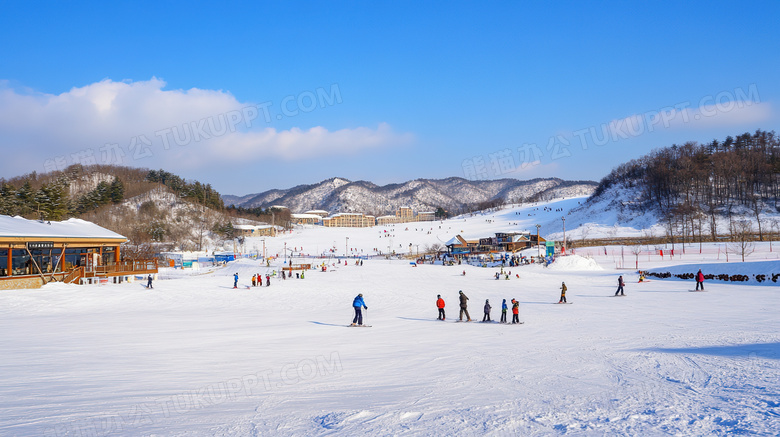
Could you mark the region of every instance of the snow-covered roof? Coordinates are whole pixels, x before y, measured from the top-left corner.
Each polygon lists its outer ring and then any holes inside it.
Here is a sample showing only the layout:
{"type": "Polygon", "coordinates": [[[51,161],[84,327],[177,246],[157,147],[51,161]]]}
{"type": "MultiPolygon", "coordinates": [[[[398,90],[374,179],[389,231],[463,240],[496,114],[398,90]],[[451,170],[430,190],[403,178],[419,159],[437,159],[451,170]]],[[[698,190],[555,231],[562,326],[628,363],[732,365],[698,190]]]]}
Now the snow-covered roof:
{"type": "Polygon", "coordinates": [[[46,221],[30,220],[17,216],[13,217],[4,215],[0,215],[0,238],[23,238],[27,237],[32,238],[84,238],[107,239],[121,239],[126,240],[126,237],[87,221],[74,218],[59,222],[55,221],[46,221]]]}
{"type": "Polygon", "coordinates": [[[330,212],[323,210],[309,210],[311,211],[307,211],[303,214],[327,214],[330,212]]]}
{"type": "Polygon", "coordinates": [[[236,229],[245,230],[253,230],[266,229],[272,227],[271,225],[249,225],[240,224],[232,226],[236,229]]]}
{"type": "Polygon", "coordinates": [[[320,215],[307,213],[302,213],[304,214],[291,214],[291,217],[295,219],[319,219],[323,218],[320,215]]]}

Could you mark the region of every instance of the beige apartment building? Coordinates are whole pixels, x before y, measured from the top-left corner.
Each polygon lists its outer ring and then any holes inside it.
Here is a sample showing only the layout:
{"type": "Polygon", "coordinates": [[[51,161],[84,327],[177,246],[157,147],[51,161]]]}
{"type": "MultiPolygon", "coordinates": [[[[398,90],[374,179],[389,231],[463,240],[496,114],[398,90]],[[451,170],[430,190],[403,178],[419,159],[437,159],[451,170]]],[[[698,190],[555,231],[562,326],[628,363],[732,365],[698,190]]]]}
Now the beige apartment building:
{"type": "Polygon", "coordinates": [[[323,226],[330,227],[370,227],[376,225],[376,220],[374,216],[370,215],[365,215],[361,213],[340,213],[329,217],[323,218],[323,226]]]}

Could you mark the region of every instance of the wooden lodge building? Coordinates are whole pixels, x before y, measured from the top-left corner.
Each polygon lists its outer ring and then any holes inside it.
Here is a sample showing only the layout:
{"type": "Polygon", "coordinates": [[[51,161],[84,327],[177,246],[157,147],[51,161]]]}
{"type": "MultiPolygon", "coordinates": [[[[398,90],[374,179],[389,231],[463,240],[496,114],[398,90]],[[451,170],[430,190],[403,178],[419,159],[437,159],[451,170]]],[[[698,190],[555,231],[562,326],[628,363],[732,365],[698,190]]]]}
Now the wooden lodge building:
{"type": "Polygon", "coordinates": [[[509,232],[495,233],[495,237],[491,237],[481,238],[477,240],[467,240],[458,234],[445,244],[450,255],[463,255],[506,252],[515,252],[541,244],[545,244],[546,240],[542,237],[532,234],[528,231],[523,232],[509,232]]]}
{"type": "Polygon", "coordinates": [[[84,284],[92,283],[121,282],[128,280],[131,276],[157,273],[157,260],[143,260],[121,261],[120,250],[121,244],[127,241],[125,237],[87,221],[75,219],[59,222],[41,221],[0,215],[0,289],[38,288],[49,282],[60,282],[84,284]]]}

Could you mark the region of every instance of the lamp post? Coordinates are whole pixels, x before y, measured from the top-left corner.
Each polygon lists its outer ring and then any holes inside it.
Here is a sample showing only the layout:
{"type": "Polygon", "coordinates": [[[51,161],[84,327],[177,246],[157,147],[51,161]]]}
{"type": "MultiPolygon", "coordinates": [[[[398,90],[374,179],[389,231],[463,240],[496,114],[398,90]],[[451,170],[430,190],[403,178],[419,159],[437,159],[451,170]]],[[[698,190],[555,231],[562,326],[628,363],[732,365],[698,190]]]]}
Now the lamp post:
{"type": "Polygon", "coordinates": [[[346,237],[345,250],[345,257],[348,257],[348,245],[349,237],[346,237]]]}
{"type": "Polygon", "coordinates": [[[562,217],[563,227],[563,251],[565,254],[566,247],[566,243],[565,224],[565,217],[562,217]]]}
{"type": "Polygon", "coordinates": [[[541,225],[537,224],[536,223],[537,233],[537,247],[538,257],[540,257],[541,256],[540,251],[539,244],[540,246],[539,231],[541,225]]]}
{"type": "Polygon", "coordinates": [[[287,261],[287,251],[286,247],[287,243],[286,241],[284,244],[284,262],[286,265],[287,261]]]}
{"type": "Polygon", "coordinates": [[[265,239],[262,239],[263,247],[263,260],[267,259],[266,258],[266,252],[265,239]]]}

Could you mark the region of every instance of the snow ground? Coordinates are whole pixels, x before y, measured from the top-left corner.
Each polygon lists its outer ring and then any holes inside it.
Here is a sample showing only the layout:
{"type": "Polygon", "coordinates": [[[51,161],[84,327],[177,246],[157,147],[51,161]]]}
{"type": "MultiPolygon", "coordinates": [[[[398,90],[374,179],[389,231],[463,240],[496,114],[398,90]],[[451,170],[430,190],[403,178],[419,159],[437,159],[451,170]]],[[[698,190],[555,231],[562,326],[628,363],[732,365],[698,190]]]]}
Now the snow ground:
{"type": "MultiPolygon", "coordinates": [[[[780,301],[777,287],[707,283],[707,293],[688,293],[692,283],[660,280],[639,284],[633,270],[615,270],[616,248],[594,248],[593,259],[602,269],[583,269],[580,261],[552,268],[533,266],[512,268],[511,280],[492,280],[497,269],[468,266],[412,265],[402,260],[369,259],[361,267],[332,260],[328,272],[308,271],[305,279],[272,279],[271,287],[247,288],[252,273],[281,268],[281,258],[269,268],[255,260],[239,260],[217,270],[163,272],[151,291],[139,283],[98,286],[51,284],[39,290],[13,290],[0,293],[0,435],[322,435],[775,435],[780,427],[780,301]],[[480,321],[485,298],[491,300],[493,320],[498,319],[502,299],[518,298],[523,326],[456,322],[458,289],[468,294],[471,317],[480,321]],[[361,291],[366,298],[368,328],[349,328],[352,298],[361,291]],[[436,321],[436,294],[447,300],[447,322],[436,321]],[[626,297],[612,297],[619,274],[627,278],[626,297]],[[566,281],[570,305],[557,305],[560,282],[566,281]],[[232,289],[232,274],[240,273],[240,289],[232,289]]],[[[282,251],[284,246],[346,249],[346,244],[364,254],[390,240],[380,229],[353,230],[316,228],[265,240],[269,251],[282,251]]],[[[453,226],[476,237],[511,225],[476,217],[453,226]]],[[[707,260],[718,263],[717,254],[707,251],[657,261],[649,254],[647,264],[670,266],[707,260]]],[[[395,227],[393,240],[407,247],[443,236],[395,227]]],[[[763,260],[776,254],[760,248],[753,257],[763,260]]]]}

